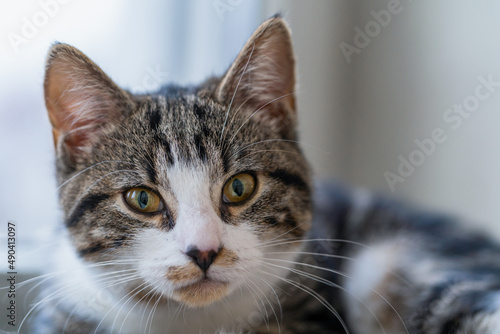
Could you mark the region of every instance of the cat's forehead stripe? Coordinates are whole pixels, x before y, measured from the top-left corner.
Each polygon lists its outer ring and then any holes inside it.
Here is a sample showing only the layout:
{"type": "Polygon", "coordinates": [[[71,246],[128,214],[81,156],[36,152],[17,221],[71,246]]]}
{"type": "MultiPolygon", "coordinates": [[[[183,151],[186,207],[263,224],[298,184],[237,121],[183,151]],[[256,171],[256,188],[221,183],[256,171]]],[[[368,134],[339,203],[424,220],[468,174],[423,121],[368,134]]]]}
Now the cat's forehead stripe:
{"type": "MultiPolygon", "coordinates": [[[[167,158],[166,161],[170,166],[177,162],[188,162],[197,164],[197,162],[207,162],[209,154],[207,146],[211,139],[213,133],[207,124],[206,114],[208,106],[203,104],[203,101],[196,101],[195,95],[180,93],[170,97],[164,96],[158,96],[154,99],[145,102],[145,117],[144,122],[148,125],[153,138],[154,146],[160,151],[164,151],[167,158]],[[172,152],[172,146],[175,146],[175,158],[172,152]],[[173,124],[177,125],[174,127],[170,126],[173,124]]],[[[149,166],[146,166],[149,170],[150,179],[155,183],[158,177],[149,166]]]]}
{"type": "Polygon", "coordinates": [[[145,156],[146,160],[146,164],[145,162],[144,167],[145,168],[150,181],[153,183],[157,183],[157,174],[154,161],[149,154],[145,156]]]}
{"type": "Polygon", "coordinates": [[[151,106],[153,107],[149,109],[146,114],[148,118],[149,122],[149,127],[151,128],[152,132],[157,132],[159,127],[160,127],[162,120],[161,110],[158,108],[154,108],[154,106],[151,106]]]}
{"type": "Polygon", "coordinates": [[[202,138],[199,134],[195,134],[194,137],[194,147],[197,151],[198,155],[198,157],[201,161],[206,162],[207,160],[207,153],[205,145],[202,138]]]}
{"type": "Polygon", "coordinates": [[[200,121],[202,121],[204,120],[206,115],[206,111],[205,108],[199,107],[201,106],[197,103],[196,102],[193,106],[193,109],[194,113],[200,121]]]}

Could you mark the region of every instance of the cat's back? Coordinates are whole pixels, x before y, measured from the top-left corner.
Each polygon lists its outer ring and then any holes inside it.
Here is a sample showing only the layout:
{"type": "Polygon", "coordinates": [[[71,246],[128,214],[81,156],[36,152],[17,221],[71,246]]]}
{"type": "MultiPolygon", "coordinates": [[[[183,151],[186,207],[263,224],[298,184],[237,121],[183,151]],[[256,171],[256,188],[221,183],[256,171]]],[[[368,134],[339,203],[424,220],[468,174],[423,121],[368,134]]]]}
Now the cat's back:
{"type": "Polygon", "coordinates": [[[315,216],[309,244],[301,260],[310,269],[315,270],[315,289],[322,296],[328,296],[339,313],[348,320],[356,333],[382,333],[381,327],[386,333],[415,332],[438,333],[439,328],[450,326],[463,314],[493,312],[492,319],[472,318],[458,322],[465,326],[484,326],[489,329],[500,315],[495,317],[498,284],[500,248],[498,242],[481,232],[467,227],[464,223],[453,217],[410,206],[402,202],[362,190],[356,190],[331,182],[324,182],[317,185],[315,195],[315,216]]]}

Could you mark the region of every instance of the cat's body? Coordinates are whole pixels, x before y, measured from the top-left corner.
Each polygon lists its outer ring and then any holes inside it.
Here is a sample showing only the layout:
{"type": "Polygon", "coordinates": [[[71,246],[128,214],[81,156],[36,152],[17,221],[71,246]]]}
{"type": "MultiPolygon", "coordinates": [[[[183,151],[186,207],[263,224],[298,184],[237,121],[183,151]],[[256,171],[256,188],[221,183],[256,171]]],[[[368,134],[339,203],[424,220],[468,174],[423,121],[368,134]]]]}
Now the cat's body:
{"type": "Polygon", "coordinates": [[[336,186],[322,186],[317,193],[313,225],[313,195],[308,166],[300,150],[295,132],[294,59],[287,27],[278,16],[262,24],[224,76],[191,89],[169,86],[154,95],[135,96],[119,88],[94,64],[75,48],[56,44],[49,54],[45,85],[47,105],[57,148],[57,166],[66,235],[56,255],[56,274],[46,288],[36,329],[45,333],[304,333],[496,333],[500,322],[500,298],[497,289],[500,267],[495,261],[500,249],[490,241],[469,233],[439,217],[421,215],[361,193],[355,194],[336,186]]]}

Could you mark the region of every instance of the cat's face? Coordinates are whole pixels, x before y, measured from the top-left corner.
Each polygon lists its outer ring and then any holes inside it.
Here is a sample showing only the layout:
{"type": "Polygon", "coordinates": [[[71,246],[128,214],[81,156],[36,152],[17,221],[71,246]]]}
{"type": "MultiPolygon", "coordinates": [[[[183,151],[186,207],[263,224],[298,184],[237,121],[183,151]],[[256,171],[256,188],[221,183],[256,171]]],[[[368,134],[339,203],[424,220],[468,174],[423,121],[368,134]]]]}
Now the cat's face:
{"type": "Polygon", "coordinates": [[[46,102],[56,144],[61,200],[66,225],[77,253],[87,263],[112,261],[132,270],[136,275],[129,285],[123,285],[124,292],[140,286],[191,307],[209,305],[256,281],[276,282],[293,257],[292,251],[301,245],[297,242],[308,230],[311,218],[309,168],[298,147],[295,136],[294,62],[288,29],[281,19],[273,18],[262,25],[251,38],[226,74],[194,89],[168,87],[153,95],[135,96],[119,88],[93,63],[75,48],[61,44],[54,45],[49,54],[45,85],[46,102]]]}

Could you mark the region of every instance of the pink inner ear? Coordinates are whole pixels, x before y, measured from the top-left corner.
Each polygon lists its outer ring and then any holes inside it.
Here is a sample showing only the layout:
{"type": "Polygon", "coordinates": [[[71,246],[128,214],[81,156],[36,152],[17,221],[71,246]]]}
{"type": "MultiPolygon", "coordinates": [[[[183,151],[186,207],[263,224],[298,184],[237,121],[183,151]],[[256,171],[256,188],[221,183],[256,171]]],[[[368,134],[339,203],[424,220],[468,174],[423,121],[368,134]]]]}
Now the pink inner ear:
{"type": "Polygon", "coordinates": [[[292,133],[295,117],[295,63],[289,30],[281,18],[273,18],[262,24],[252,36],[226,74],[218,89],[218,93],[221,99],[227,102],[232,101],[232,105],[236,108],[244,104],[245,109],[252,114],[252,120],[261,121],[264,125],[268,125],[285,136],[292,133]]]}
{"type": "Polygon", "coordinates": [[[128,96],[117,86],[89,59],[79,51],[68,45],[57,45],[50,51],[45,82],[45,99],[50,120],[53,127],[53,133],[55,145],[64,137],[64,144],[74,153],[78,151],[85,151],[89,149],[104,124],[111,121],[118,116],[119,106],[128,103],[128,96]]]}
{"type": "Polygon", "coordinates": [[[106,107],[111,107],[109,102],[103,96],[102,90],[87,86],[79,87],[76,82],[85,83],[85,80],[80,80],[73,76],[68,77],[58,71],[54,71],[49,79],[47,95],[46,98],[49,115],[53,128],[54,140],[56,144],[62,134],[67,145],[74,149],[85,146],[86,143],[102,122],[106,107]]]}

